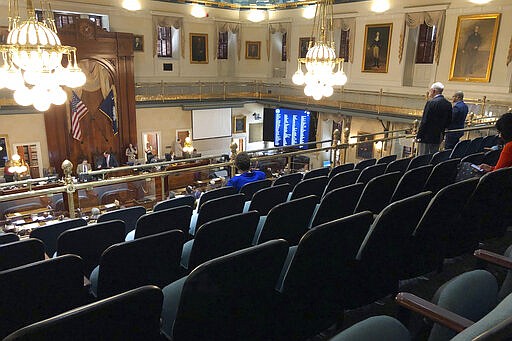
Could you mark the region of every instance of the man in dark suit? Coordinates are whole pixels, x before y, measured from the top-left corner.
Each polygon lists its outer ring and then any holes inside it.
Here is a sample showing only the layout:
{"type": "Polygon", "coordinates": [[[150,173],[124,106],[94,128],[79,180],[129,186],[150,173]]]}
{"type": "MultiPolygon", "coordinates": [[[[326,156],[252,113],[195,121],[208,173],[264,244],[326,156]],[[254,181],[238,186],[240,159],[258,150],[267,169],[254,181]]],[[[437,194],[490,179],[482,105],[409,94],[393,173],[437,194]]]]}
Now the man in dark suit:
{"type": "Polygon", "coordinates": [[[103,154],[103,158],[101,163],[98,168],[101,169],[105,169],[112,168],[120,166],[119,165],[117,161],[113,155],[108,151],[105,151],[103,154]]]}
{"type": "Polygon", "coordinates": [[[431,85],[429,92],[430,101],[429,99],[424,108],[422,119],[417,133],[416,140],[418,143],[418,155],[431,154],[437,152],[443,137],[443,133],[448,126],[450,125],[452,117],[452,105],[442,94],[444,87],[443,83],[437,82],[431,85]]]}
{"type": "MultiPolygon", "coordinates": [[[[448,128],[448,130],[456,129],[460,129],[464,128],[466,117],[468,113],[468,106],[463,102],[464,95],[462,91],[457,91],[452,98],[454,103],[452,111],[452,119],[451,123],[448,128]]],[[[447,133],[445,137],[445,149],[453,149],[457,143],[464,133],[462,132],[458,132],[454,133],[447,133]]]]}

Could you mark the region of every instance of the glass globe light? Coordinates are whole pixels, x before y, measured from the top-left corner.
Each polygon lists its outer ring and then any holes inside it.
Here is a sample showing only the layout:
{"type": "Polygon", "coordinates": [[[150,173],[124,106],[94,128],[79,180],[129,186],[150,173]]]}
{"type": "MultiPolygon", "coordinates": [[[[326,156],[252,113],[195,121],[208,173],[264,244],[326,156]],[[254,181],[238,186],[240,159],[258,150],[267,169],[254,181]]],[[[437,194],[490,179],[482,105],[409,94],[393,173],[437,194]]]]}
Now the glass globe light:
{"type": "Polygon", "coordinates": [[[85,84],[86,78],[84,73],[77,67],[73,67],[68,70],[68,79],[66,85],[71,88],[74,88],[79,87],[85,84]]]}
{"type": "Polygon", "coordinates": [[[22,86],[24,86],[24,82],[23,77],[20,70],[15,67],[11,67],[7,72],[6,85],[5,83],[6,88],[10,89],[11,90],[15,90],[22,86]]]}
{"type": "Polygon", "coordinates": [[[19,173],[25,173],[28,169],[26,165],[23,165],[19,167],[19,173]]]}
{"type": "Polygon", "coordinates": [[[292,82],[297,85],[303,85],[305,81],[305,77],[303,72],[301,70],[297,70],[292,77],[292,82]]]}
{"type": "Polygon", "coordinates": [[[317,101],[321,100],[323,96],[321,92],[321,89],[320,91],[316,91],[314,92],[312,98],[313,96],[313,99],[317,101]]]}
{"type": "Polygon", "coordinates": [[[19,154],[13,154],[12,156],[12,160],[15,161],[19,161],[21,158],[19,154]]]}
{"type": "Polygon", "coordinates": [[[8,76],[8,67],[7,63],[3,62],[5,63],[0,68],[0,89],[5,88],[8,82],[7,78],[8,76]]]}
{"type": "Polygon", "coordinates": [[[312,96],[313,92],[313,87],[309,84],[307,84],[304,89],[304,94],[307,96],[312,96]]]}
{"type": "Polygon", "coordinates": [[[61,44],[60,40],[55,32],[34,18],[30,18],[17,27],[11,30],[7,38],[7,43],[13,45],[32,46],[38,48],[33,50],[19,49],[15,52],[11,54],[13,63],[24,70],[51,70],[57,67],[61,63],[62,54],[58,48],[61,44]]]}
{"type": "Polygon", "coordinates": [[[31,105],[33,100],[32,98],[32,94],[30,89],[24,86],[20,87],[14,91],[13,97],[16,102],[17,103],[22,106],[27,106],[31,105]]]}
{"type": "Polygon", "coordinates": [[[322,93],[324,97],[328,97],[332,96],[334,91],[333,87],[329,85],[325,85],[323,88],[323,93],[322,93]]]}
{"type": "Polygon", "coordinates": [[[323,96],[323,86],[317,84],[312,87],[312,97],[316,100],[320,100],[323,96]]]}
{"type": "Polygon", "coordinates": [[[65,91],[59,86],[53,88],[49,91],[51,99],[51,102],[56,105],[61,105],[65,103],[67,99],[67,95],[65,91]]]}
{"type": "Polygon", "coordinates": [[[50,99],[50,95],[48,91],[48,89],[46,89],[40,86],[35,86],[32,90],[33,105],[36,110],[41,111],[47,111],[49,108],[51,104],[50,99]]]}
{"type": "Polygon", "coordinates": [[[335,85],[337,85],[341,86],[345,85],[347,81],[347,77],[344,71],[339,71],[335,73],[334,77],[335,85]]]}

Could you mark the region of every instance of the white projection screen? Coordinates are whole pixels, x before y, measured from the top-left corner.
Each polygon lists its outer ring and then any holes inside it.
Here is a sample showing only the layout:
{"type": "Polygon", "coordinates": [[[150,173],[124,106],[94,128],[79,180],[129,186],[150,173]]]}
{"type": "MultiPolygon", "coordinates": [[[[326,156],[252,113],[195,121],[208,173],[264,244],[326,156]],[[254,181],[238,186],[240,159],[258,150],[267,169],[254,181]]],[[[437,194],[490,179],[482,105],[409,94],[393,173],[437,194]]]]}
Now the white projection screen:
{"type": "Polygon", "coordinates": [[[212,138],[227,137],[231,136],[231,129],[232,119],[231,108],[223,108],[219,109],[210,109],[192,110],[192,139],[195,140],[208,139],[212,138]]]}

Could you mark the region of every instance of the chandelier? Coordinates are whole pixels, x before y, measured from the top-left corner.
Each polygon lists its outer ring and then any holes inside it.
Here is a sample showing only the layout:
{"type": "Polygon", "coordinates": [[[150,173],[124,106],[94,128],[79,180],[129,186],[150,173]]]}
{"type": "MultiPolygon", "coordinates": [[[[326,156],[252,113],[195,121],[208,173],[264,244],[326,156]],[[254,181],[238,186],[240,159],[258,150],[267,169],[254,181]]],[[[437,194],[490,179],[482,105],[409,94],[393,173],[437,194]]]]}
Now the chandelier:
{"type": "Polygon", "coordinates": [[[13,154],[11,160],[7,161],[8,165],[6,163],[8,173],[11,173],[16,181],[19,180],[22,175],[28,171],[28,168],[26,163],[24,159],[23,159],[17,154],[13,154]]]}
{"type": "Polygon", "coordinates": [[[336,58],[334,39],[333,22],[333,0],[320,0],[317,4],[314,19],[313,29],[310,39],[307,53],[305,58],[298,58],[298,68],[292,78],[293,83],[297,85],[305,85],[304,94],[312,97],[316,100],[320,100],[324,97],[330,97],[333,93],[333,86],[342,86],[347,82],[347,77],[343,69],[344,58],[336,58]],[[304,74],[302,67],[303,63],[308,71],[304,74]]]}
{"type": "Polygon", "coordinates": [[[82,86],[86,80],[85,75],[77,65],[76,48],[62,45],[58,36],[57,31],[49,2],[45,0],[41,1],[42,11],[42,22],[37,21],[32,0],[28,0],[26,5],[27,19],[22,21],[19,12],[18,0],[9,0],[9,32],[6,43],[0,46],[0,89],[4,87],[14,91],[13,97],[17,104],[24,106],[33,105],[36,110],[43,111],[48,110],[51,104],[61,105],[67,101],[67,95],[61,86],[67,86],[71,88],[82,86]]]}

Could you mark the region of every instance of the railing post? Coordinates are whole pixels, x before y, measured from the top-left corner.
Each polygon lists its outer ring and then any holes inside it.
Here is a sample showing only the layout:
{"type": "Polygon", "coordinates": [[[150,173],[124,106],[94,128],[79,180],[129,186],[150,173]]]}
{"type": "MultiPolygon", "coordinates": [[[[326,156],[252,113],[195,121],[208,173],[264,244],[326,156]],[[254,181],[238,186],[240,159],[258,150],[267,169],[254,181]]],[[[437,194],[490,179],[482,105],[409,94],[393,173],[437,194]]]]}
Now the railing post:
{"type": "Polygon", "coordinates": [[[231,163],[231,177],[233,177],[236,173],[236,168],[234,162],[237,152],[238,146],[236,142],[232,142],[230,145],[231,155],[230,159],[231,163]]]}
{"type": "Polygon", "coordinates": [[[341,134],[339,130],[340,129],[335,129],[333,133],[331,151],[331,169],[337,166],[337,153],[338,147],[340,140],[341,134]]]}
{"type": "Polygon", "coordinates": [[[166,176],[161,176],[161,199],[162,201],[166,199],[167,195],[166,197],[165,188],[165,182],[166,176]]]}
{"type": "Polygon", "coordinates": [[[343,154],[343,163],[346,163],[347,161],[347,154],[349,139],[350,133],[350,129],[349,127],[345,127],[344,129],[343,136],[343,142],[345,145],[344,151],[343,154]]]}
{"type": "Polygon", "coordinates": [[[74,196],[75,188],[71,174],[73,169],[73,165],[70,160],[65,159],[62,163],[61,167],[64,173],[64,179],[66,186],[66,190],[68,198],[68,204],[69,214],[70,218],[75,218],[75,213],[74,196]]]}
{"type": "MultiPolygon", "coordinates": [[[[418,118],[417,120],[416,118],[413,122],[412,134],[415,136],[417,135],[417,132],[419,124],[418,118]]],[[[412,155],[417,155],[416,144],[416,139],[414,136],[412,144],[412,155]]]]}

